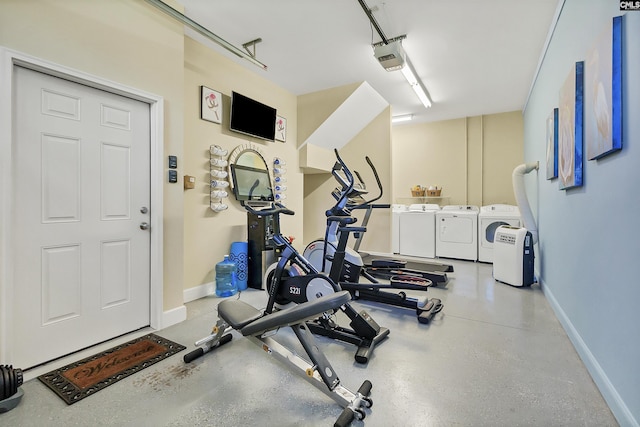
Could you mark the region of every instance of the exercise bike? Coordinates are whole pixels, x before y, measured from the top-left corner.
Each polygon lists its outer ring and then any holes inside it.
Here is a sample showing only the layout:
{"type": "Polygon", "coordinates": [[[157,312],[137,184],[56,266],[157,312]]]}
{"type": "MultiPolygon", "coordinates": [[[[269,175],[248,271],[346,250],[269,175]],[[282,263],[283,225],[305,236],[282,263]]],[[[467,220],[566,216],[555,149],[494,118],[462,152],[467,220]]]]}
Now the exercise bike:
{"type": "MultiPolygon", "coordinates": [[[[265,271],[264,280],[269,295],[265,313],[269,314],[278,309],[284,309],[293,304],[301,304],[332,293],[342,291],[341,286],[325,274],[320,272],[300,254],[280,232],[280,214],[291,215],[295,213],[278,203],[272,203],[270,208],[258,210],[246,204],[245,209],[254,215],[272,217],[272,234],[271,239],[280,258],[265,271]]],[[[349,328],[340,326],[334,319],[337,310],[326,312],[317,318],[307,322],[307,326],[312,333],[343,341],[357,346],[355,362],[367,364],[375,347],[390,334],[388,328],[379,326],[365,310],[358,312],[347,302],[338,308],[350,319],[349,328]]],[[[344,254],[344,248],[339,247],[336,253],[336,263],[340,264],[344,254]]],[[[353,218],[339,218],[340,221],[351,222],[353,218]]]]}
{"type": "Polygon", "coordinates": [[[210,335],[195,343],[198,348],[185,355],[183,359],[186,364],[232,340],[231,330],[236,330],[259,346],[268,354],[287,364],[296,372],[327,395],[344,408],[334,425],[340,427],[349,425],[353,419],[362,420],[366,415],[365,408],[370,408],[373,402],[370,396],[372,385],[367,379],[355,393],[341,385],[339,378],[327,359],[320,349],[305,322],[318,316],[325,312],[335,310],[349,302],[350,296],[347,291],[333,293],[296,305],[290,309],[269,313],[262,312],[241,300],[223,300],[218,306],[218,314],[219,318],[210,335]],[[273,332],[285,327],[291,327],[310,360],[306,360],[274,339],[273,332]]]}
{"type": "Polygon", "coordinates": [[[414,290],[425,291],[434,284],[431,278],[446,283],[446,272],[430,273],[394,267],[377,267],[365,266],[358,252],[347,247],[347,241],[351,232],[357,238],[366,231],[366,227],[349,227],[345,225],[356,223],[356,219],[350,216],[352,210],[370,205],[382,197],[382,187],[377,172],[370,159],[366,159],[376,178],[380,192],[377,198],[365,201],[361,196],[367,192],[356,186],[353,175],[339,155],[338,151],[334,149],[337,160],[332,169],[332,174],[342,187],[334,191],[333,196],[339,201],[326,212],[327,222],[325,238],[310,243],[304,251],[304,256],[320,271],[328,272],[330,277],[344,289],[349,291],[355,299],[363,299],[411,309],[415,311],[419,323],[429,323],[443,307],[442,300],[435,298],[419,297],[409,297],[403,290],[414,290]],[[388,280],[388,284],[378,282],[371,272],[372,268],[381,277],[388,280]],[[362,203],[355,205],[347,201],[362,198],[362,203]],[[360,276],[365,277],[369,283],[359,283],[360,276]],[[400,292],[391,292],[387,289],[400,289],[400,292]],[[343,254],[337,259],[340,249],[343,254]],[[347,222],[344,218],[351,218],[347,222]]]}

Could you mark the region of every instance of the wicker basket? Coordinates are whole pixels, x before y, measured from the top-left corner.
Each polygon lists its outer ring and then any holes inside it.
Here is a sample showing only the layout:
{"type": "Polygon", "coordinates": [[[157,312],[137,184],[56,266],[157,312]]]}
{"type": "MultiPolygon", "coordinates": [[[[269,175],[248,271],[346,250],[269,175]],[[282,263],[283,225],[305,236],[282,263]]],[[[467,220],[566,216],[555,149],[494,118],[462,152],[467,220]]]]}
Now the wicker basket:
{"type": "Polygon", "coordinates": [[[426,190],[426,195],[429,197],[437,197],[441,196],[441,193],[442,189],[437,189],[433,190],[426,190]]]}
{"type": "Polygon", "coordinates": [[[421,190],[417,191],[415,190],[411,190],[412,197],[424,197],[425,195],[425,190],[421,190]]]}

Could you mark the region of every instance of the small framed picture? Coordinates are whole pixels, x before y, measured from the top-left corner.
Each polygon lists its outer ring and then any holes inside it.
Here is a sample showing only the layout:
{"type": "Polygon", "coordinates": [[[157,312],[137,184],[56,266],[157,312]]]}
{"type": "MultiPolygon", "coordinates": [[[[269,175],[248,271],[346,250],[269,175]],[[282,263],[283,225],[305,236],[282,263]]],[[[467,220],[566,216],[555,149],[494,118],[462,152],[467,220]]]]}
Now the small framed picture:
{"type": "Polygon", "coordinates": [[[277,141],[286,142],[286,130],[287,124],[286,119],[280,116],[277,116],[276,119],[275,134],[275,138],[277,141]]]}
{"type": "Polygon", "coordinates": [[[201,86],[201,119],[220,124],[222,120],[222,97],[221,93],[213,90],[205,86],[201,86]]]}

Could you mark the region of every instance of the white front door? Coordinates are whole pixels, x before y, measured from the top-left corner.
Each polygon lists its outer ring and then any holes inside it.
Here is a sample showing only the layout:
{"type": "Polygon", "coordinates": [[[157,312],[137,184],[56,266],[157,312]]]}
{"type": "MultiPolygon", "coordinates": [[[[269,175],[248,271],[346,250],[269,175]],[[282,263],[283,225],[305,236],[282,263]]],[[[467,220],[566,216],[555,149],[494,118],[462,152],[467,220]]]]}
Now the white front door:
{"type": "Polygon", "coordinates": [[[12,247],[14,264],[13,287],[12,351],[14,364],[25,369],[145,326],[150,325],[150,233],[140,225],[150,222],[150,117],[148,104],[20,67],[15,68],[13,162],[14,166],[13,235],[12,247]]]}

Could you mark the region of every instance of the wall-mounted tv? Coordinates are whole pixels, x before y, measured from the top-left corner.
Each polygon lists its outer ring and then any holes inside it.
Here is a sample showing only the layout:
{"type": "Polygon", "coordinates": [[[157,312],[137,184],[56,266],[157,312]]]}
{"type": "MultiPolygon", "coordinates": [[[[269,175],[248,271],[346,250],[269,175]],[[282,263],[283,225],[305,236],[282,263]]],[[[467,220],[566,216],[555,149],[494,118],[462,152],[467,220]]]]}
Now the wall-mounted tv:
{"type": "Polygon", "coordinates": [[[233,188],[234,194],[237,200],[243,202],[269,202],[274,200],[274,195],[269,174],[267,170],[250,167],[236,164],[231,164],[231,172],[233,183],[233,188]]]}
{"type": "Polygon", "coordinates": [[[275,137],[276,109],[273,108],[236,92],[232,92],[230,123],[230,130],[267,140],[273,141],[275,137]]]}

